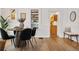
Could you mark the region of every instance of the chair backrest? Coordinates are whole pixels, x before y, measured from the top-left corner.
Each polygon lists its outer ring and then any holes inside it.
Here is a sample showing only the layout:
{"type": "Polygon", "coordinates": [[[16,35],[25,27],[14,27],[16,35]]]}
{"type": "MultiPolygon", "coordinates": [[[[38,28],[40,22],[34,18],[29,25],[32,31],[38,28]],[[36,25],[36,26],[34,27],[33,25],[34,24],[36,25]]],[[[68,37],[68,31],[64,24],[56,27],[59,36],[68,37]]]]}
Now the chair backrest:
{"type": "Polygon", "coordinates": [[[65,31],[63,32],[71,32],[71,28],[69,27],[65,27],[65,31]]]}
{"type": "Polygon", "coordinates": [[[21,30],[20,39],[21,40],[30,40],[31,38],[32,29],[28,28],[26,30],[25,28],[22,32],[21,30]]]}
{"type": "MultiPolygon", "coordinates": [[[[14,29],[18,29],[20,27],[17,26],[15,27],[14,28],[14,29]]],[[[14,31],[14,35],[16,35],[16,31],[14,31]]]]}
{"type": "Polygon", "coordinates": [[[14,31],[14,35],[16,35],[16,31],[14,31]]]}
{"type": "Polygon", "coordinates": [[[1,28],[0,29],[0,30],[2,38],[3,39],[5,40],[6,39],[9,37],[6,31],[1,28]]]}
{"type": "Polygon", "coordinates": [[[35,26],[32,30],[32,36],[35,36],[36,31],[36,27],[35,26]]]}

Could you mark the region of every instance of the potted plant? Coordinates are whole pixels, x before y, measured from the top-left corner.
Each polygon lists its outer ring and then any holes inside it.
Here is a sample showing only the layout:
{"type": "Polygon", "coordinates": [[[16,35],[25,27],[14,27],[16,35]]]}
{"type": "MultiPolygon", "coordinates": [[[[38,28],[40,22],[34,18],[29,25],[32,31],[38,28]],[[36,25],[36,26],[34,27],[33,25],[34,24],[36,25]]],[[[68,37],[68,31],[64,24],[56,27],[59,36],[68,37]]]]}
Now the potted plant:
{"type": "MultiPolygon", "coordinates": [[[[8,26],[8,24],[7,19],[3,19],[5,18],[2,16],[0,16],[0,27],[5,30],[8,26]]],[[[4,50],[6,41],[5,40],[1,40],[0,43],[0,51],[3,51],[4,50]]]]}
{"type": "Polygon", "coordinates": [[[8,22],[5,20],[8,20],[3,18],[5,17],[1,16],[0,17],[0,25],[2,29],[6,29],[8,26],[8,22]]]}

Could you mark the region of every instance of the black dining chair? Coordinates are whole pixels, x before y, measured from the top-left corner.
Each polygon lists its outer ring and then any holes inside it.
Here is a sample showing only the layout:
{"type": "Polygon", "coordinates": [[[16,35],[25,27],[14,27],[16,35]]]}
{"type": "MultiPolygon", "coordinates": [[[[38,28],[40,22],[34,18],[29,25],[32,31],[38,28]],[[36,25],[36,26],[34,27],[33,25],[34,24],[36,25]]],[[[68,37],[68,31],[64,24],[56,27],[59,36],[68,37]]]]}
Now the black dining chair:
{"type": "Polygon", "coordinates": [[[36,30],[38,28],[34,27],[32,30],[32,35],[31,33],[32,37],[32,41],[34,39],[37,45],[37,42],[35,38],[36,30]]]}
{"type": "MultiPolygon", "coordinates": [[[[20,40],[25,42],[24,43],[25,45],[25,43],[29,45],[29,42],[33,48],[34,47],[31,41],[31,37],[32,29],[28,28],[27,28],[23,30],[22,29],[20,36],[20,40]]],[[[25,46],[24,44],[23,46],[25,46]]]]}
{"type": "Polygon", "coordinates": [[[9,40],[10,39],[12,44],[12,41],[14,44],[14,40],[15,36],[9,35],[7,33],[4,29],[0,28],[1,35],[3,40],[9,40]]]}
{"type": "Polygon", "coordinates": [[[14,31],[14,35],[16,35],[16,31],[14,31]]]}

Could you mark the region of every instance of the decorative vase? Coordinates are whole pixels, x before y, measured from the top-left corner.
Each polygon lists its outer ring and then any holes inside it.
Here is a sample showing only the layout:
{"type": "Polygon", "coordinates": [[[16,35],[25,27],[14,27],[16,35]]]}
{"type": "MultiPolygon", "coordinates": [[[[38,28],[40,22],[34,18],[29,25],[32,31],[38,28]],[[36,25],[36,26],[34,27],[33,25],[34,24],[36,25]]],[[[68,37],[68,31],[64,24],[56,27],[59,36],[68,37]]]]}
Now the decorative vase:
{"type": "Polygon", "coordinates": [[[24,27],[24,26],[23,22],[20,22],[20,28],[23,29],[24,27]]]}
{"type": "Polygon", "coordinates": [[[20,23],[20,25],[19,25],[22,30],[24,27],[24,23],[25,19],[22,18],[18,20],[20,23]]]}

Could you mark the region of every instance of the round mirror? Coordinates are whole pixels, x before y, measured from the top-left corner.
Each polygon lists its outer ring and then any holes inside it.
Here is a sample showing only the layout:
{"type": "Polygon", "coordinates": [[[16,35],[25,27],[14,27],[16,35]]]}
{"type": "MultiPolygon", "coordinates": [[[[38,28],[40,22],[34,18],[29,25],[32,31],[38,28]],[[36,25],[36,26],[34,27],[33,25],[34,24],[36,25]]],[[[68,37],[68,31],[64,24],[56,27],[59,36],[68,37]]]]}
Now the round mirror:
{"type": "Polygon", "coordinates": [[[76,12],[74,11],[73,10],[70,14],[70,21],[74,22],[76,19],[76,12]]]}

